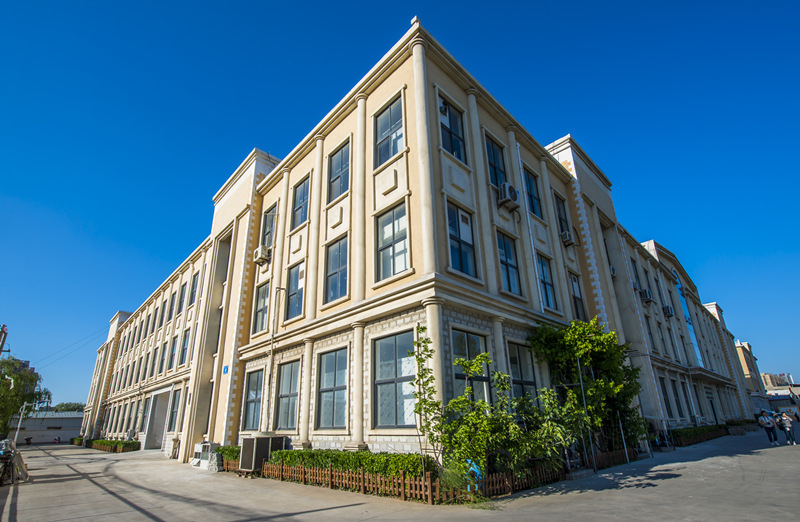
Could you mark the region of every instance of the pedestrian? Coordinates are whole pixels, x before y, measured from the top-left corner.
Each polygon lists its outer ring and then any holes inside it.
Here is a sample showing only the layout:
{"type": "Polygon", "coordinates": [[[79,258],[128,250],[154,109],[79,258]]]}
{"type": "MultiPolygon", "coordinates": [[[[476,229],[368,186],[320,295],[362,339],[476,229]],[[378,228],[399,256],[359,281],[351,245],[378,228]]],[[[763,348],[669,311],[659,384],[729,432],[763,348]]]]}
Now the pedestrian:
{"type": "Polygon", "coordinates": [[[783,412],[777,426],[784,432],[786,437],[787,445],[796,445],[795,438],[794,440],[792,421],[785,411],[783,412]]]}
{"type": "Polygon", "coordinates": [[[758,421],[762,428],[764,428],[767,433],[769,441],[771,446],[777,446],[778,444],[777,440],[776,425],[775,421],[772,418],[765,410],[762,410],[761,415],[758,420],[758,421]]]}

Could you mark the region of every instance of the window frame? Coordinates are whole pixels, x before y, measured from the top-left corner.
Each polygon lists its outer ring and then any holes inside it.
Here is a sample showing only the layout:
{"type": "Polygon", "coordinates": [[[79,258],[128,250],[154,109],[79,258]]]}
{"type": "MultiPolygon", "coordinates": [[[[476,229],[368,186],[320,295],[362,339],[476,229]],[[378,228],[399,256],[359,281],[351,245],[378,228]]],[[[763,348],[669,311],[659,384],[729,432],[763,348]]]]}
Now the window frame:
{"type": "Polygon", "coordinates": [[[199,270],[194,273],[192,277],[190,290],[189,295],[189,301],[188,306],[191,307],[196,301],[197,297],[197,293],[199,281],[199,274],[200,274],[199,270]]]}
{"type": "Polygon", "coordinates": [[[325,284],[323,300],[325,304],[338,300],[348,295],[348,269],[349,253],[348,236],[346,235],[334,241],[326,246],[325,267],[325,284]],[[338,258],[338,264],[334,267],[331,266],[332,258],[331,252],[335,248],[336,250],[335,257],[338,258]],[[334,287],[338,290],[334,296],[331,292],[334,287]],[[344,248],[344,252],[342,255],[342,248],[344,248]]]}
{"type": "MultiPolygon", "coordinates": [[[[466,359],[473,360],[477,355],[488,352],[485,335],[454,327],[451,330],[451,355],[454,362],[459,357],[456,353],[457,340],[456,335],[465,335],[466,359]],[[470,353],[470,339],[478,339],[480,351],[474,354],[470,353]]],[[[484,365],[482,375],[474,376],[470,377],[468,382],[466,374],[462,373],[460,367],[454,364],[453,375],[453,387],[454,397],[458,397],[457,390],[459,381],[465,381],[465,388],[468,384],[472,389],[472,394],[471,399],[475,401],[475,388],[480,385],[483,389],[483,395],[487,403],[492,403],[490,380],[490,371],[487,365],[484,365]]]]}
{"type": "Polygon", "coordinates": [[[254,298],[254,304],[252,333],[257,334],[268,330],[269,308],[270,280],[256,287],[256,292],[254,298]]]}
{"type": "Polygon", "coordinates": [[[178,306],[176,316],[181,314],[183,312],[185,303],[187,286],[185,281],[180,288],[180,292],[178,302],[178,306]]]}
{"type": "Polygon", "coordinates": [[[447,204],[447,212],[450,264],[450,268],[456,271],[477,279],[477,266],[475,252],[475,235],[473,225],[473,215],[448,201],[447,204]],[[468,239],[461,237],[465,227],[462,226],[464,217],[467,217],[470,238],[468,239]],[[471,272],[463,269],[465,264],[465,257],[467,257],[472,269],[471,272]],[[454,227],[451,218],[453,214],[457,222],[454,227]],[[454,257],[454,247],[458,255],[454,257]]]}
{"type": "Polygon", "coordinates": [[[171,407],[168,426],[167,432],[175,432],[177,426],[177,422],[180,409],[181,393],[182,389],[177,387],[173,392],[171,407]]]}
{"type": "Polygon", "coordinates": [[[297,430],[299,388],[300,364],[300,359],[289,361],[278,366],[278,376],[276,389],[277,395],[275,421],[277,430],[297,430]],[[286,376],[284,373],[284,368],[289,372],[295,372],[288,375],[291,378],[290,385],[294,384],[294,391],[282,392],[283,384],[283,380],[286,376]],[[287,421],[291,421],[291,425],[282,426],[282,412],[284,407],[294,409],[293,414],[290,418],[287,413],[287,421]],[[294,403],[291,402],[293,397],[294,403]]]}
{"type": "Polygon", "coordinates": [[[181,342],[181,348],[178,366],[181,366],[187,363],[187,358],[189,342],[189,335],[192,328],[188,328],[184,330],[183,335],[181,342]]]}
{"type": "Polygon", "coordinates": [[[571,228],[566,207],[566,199],[562,197],[557,193],[553,192],[554,203],[559,231],[560,235],[568,231],[571,235],[571,228]]]}
{"type": "Polygon", "coordinates": [[[262,368],[247,373],[245,381],[245,395],[242,414],[242,425],[241,429],[244,431],[256,431],[260,430],[262,401],[263,391],[263,383],[264,369],[262,368]],[[258,374],[258,379],[254,384],[252,380],[258,374]]]}
{"type": "Polygon", "coordinates": [[[403,201],[382,213],[376,217],[376,259],[375,268],[376,272],[375,277],[377,282],[385,280],[404,272],[410,268],[410,245],[408,221],[407,203],[403,201]],[[392,237],[387,243],[381,245],[381,220],[391,213],[392,237]],[[384,265],[382,256],[383,252],[391,249],[390,256],[391,265],[390,272],[386,276],[382,275],[384,265]],[[403,270],[398,270],[395,262],[398,257],[396,246],[400,244],[404,244],[404,250],[400,252],[403,254],[404,266],[403,270]],[[406,224],[402,232],[402,238],[399,233],[397,223],[402,221],[406,224]],[[400,208],[403,211],[402,216],[396,217],[400,208]]]}
{"type": "Polygon", "coordinates": [[[527,168],[523,167],[528,206],[528,210],[540,219],[544,219],[543,212],[538,184],[538,176],[527,168]]]}
{"type": "Polygon", "coordinates": [[[175,310],[177,291],[174,291],[171,296],[170,299],[169,311],[167,319],[167,323],[168,323],[174,318],[175,314],[174,315],[175,310]]]}
{"type": "Polygon", "coordinates": [[[398,400],[397,389],[399,384],[402,388],[404,383],[409,383],[415,378],[417,369],[414,359],[408,355],[406,349],[406,356],[400,359],[409,358],[414,366],[414,374],[406,376],[402,375],[398,376],[398,339],[409,336],[411,340],[407,348],[413,350],[414,330],[405,330],[377,338],[372,340],[373,374],[372,392],[374,397],[372,410],[373,416],[373,428],[377,430],[412,428],[416,428],[416,415],[413,424],[401,424],[400,413],[398,406],[398,400]],[[378,343],[391,338],[394,342],[394,358],[392,362],[395,377],[387,378],[379,378],[380,353],[378,343]],[[380,395],[380,387],[394,385],[394,424],[381,424],[380,395]]]}
{"type": "Polygon", "coordinates": [[[507,181],[507,171],[504,154],[505,147],[502,146],[493,139],[487,135],[485,138],[486,142],[486,151],[488,171],[490,178],[490,183],[497,188],[507,181]],[[499,164],[495,162],[499,160],[499,164]]]}
{"type": "Polygon", "coordinates": [[[497,229],[496,234],[497,238],[498,256],[501,272],[501,280],[504,291],[522,296],[522,284],[520,276],[518,256],[516,250],[516,240],[510,236],[497,229]],[[516,284],[516,290],[511,287],[511,274],[515,274],[516,284]],[[509,249],[513,255],[513,259],[509,259],[509,249]]]}
{"type": "Polygon", "coordinates": [[[549,258],[545,257],[537,252],[536,257],[537,268],[542,296],[542,305],[553,310],[559,310],[558,307],[557,293],[551,267],[549,258]],[[550,299],[547,297],[552,297],[552,304],[550,299]]]}
{"type": "Polygon", "coordinates": [[[291,231],[308,222],[308,212],[310,197],[310,176],[307,176],[294,187],[292,201],[292,210],[291,231]],[[298,201],[298,197],[305,198],[298,201]]]}
{"type": "Polygon", "coordinates": [[[158,374],[160,374],[164,372],[164,367],[165,367],[168,342],[164,342],[162,345],[161,354],[161,358],[160,356],[159,363],[158,374]]]}
{"type": "Polygon", "coordinates": [[[277,204],[274,204],[264,212],[262,216],[261,245],[270,248],[273,246],[274,240],[274,231],[277,218],[277,204]]]}
{"type": "Polygon", "coordinates": [[[290,320],[303,315],[304,309],[304,289],[305,273],[301,279],[300,274],[304,269],[304,260],[288,268],[287,275],[286,321],[290,320]],[[296,308],[295,313],[293,313],[293,304],[296,304],[296,308]],[[301,287],[301,280],[303,284],[301,287]]]}
{"type": "Polygon", "coordinates": [[[338,349],[320,354],[319,359],[319,363],[317,410],[317,429],[334,430],[346,429],[347,425],[349,409],[348,402],[347,386],[349,379],[349,356],[347,347],[338,349]],[[326,364],[324,361],[326,357],[333,357],[333,385],[329,386],[324,386],[323,381],[326,364]],[[337,423],[337,404],[336,400],[337,394],[343,392],[345,399],[343,421],[340,426],[337,423]],[[330,416],[331,420],[330,425],[323,425],[323,419],[325,416],[325,405],[324,396],[332,394],[333,398],[331,403],[333,409],[330,416]],[[344,373],[343,382],[339,384],[338,380],[340,357],[344,360],[344,373]]]}
{"type": "Polygon", "coordinates": [[[510,340],[507,344],[507,348],[509,359],[509,374],[512,386],[511,390],[512,396],[517,397],[514,393],[515,386],[520,386],[523,396],[529,393],[532,399],[536,399],[538,395],[536,368],[535,357],[527,346],[510,340]],[[532,380],[526,379],[522,374],[523,360],[522,353],[526,353],[531,363],[531,370],[532,380]],[[516,351],[516,358],[518,362],[519,370],[519,377],[514,377],[514,369],[512,361],[512,351],[516,351]]]}
{"type": "Polygon", "coordinates": [[[580,283],[580,277],[576,274],[570,271],[568,273],[570,290],[570,294],[573,306],[573,312],[577,320],[586,322],[587,318],[587,315],[584,302],[582,295],[582,289],[580,283]]]}
{"type": "Polygon", "coordinates": [[[376,169],[388,161],[405,148],[404,117],[404,110],[403,95],[398,95],[376,114],[374,118],[374,167],[376,169]],[[380,134],[380,119],[388,112],[389,114],[389,126],[387,130],[384,134],[380,134]],[[388,142],[389,144],[388,149],[388,153],[384,158],[381,146],[388,142]],[[394,121],[395,114],[399,114],[399,119],[394,121]]]}
{"type": "Polygon", "coordinates": [[[178,335],[173,336],[170,348],[169,363],[166,371],[172,370],[175,366],[176,359],[177,353],[178,335]]]}
{"type": "Polygon", "coordinates": [[[351,148],[349,140],[343,144],[330,155],[328,159],[328,193],[327,202],[331,203],[342,195],[349,191],[351,148]],[[337,171],[334,166],[338,159],[340,167],[337,171]],[[346,160],[346,165],[343,161],[346,160]]]}
{"type": "Polygon", "coordinates": [[[466,142],[463,123],[464,115],[464,110],[463,112],[439,93],[439,108],[438,106],[440,129],[440,138],[442,149],[446,151],[458,160],[468,166],[466,148],[466,142]],[[456,143],[460,143],[460,151],[456,151],[452,145],[455,134],[456,143]],[[457,133],[453,133],[453,114],[457,115],[456,122],[457,133]],[[442,113],[442,108],[446,108],[446,114],[442,113]]]}

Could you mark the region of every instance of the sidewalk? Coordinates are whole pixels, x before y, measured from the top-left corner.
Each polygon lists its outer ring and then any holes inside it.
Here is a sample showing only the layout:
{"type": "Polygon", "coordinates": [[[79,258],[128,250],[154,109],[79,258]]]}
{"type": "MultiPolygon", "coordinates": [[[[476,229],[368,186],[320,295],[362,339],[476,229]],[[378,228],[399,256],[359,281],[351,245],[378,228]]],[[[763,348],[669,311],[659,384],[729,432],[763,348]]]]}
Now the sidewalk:
{"type": "Polygon", "coordinates": [[[796,477],[800,468],[800,446],[769,447],[763,430],[742,436],[729,436],[609,469],[580,480],[563,482],[474,506],[434,506],[263,479],[247,479],[224,473],[214,474],[166,459],[156,450],[114,454],[64,445],[21,448],[35,482],[0,488],[0,521],[7,521],[126,520],[206,520],[210,521],[279,520],[460,520],[482,519],[513,520],[525,519],[566,520],[584,517],[589,520],[714,520],[718,519],[741,520],[796,517],[800,509],[800,488],[796,477]]]}

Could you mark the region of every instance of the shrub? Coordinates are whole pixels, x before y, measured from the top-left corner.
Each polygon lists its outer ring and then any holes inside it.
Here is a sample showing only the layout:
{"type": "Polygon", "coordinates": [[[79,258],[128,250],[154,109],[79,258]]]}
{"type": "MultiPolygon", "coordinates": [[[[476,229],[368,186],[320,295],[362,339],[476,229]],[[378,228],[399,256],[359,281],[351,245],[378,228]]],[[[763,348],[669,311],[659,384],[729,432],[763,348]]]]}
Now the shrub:
{"type": "Polygon", "coordinates": [[[693,444],[714,438],[718,436],[727,435],[726,426],[717,424],[717,425],[702,426],[678,429],[672,430],[674,444],[678,446],[684,446],[693,444]]]}
{"type": "Polygon", "coordinates": [[[741,420],[737,419],[738,420],[730,420],[726,421],[726,425],[729,426],[744,426],[757,424],[757,422],[752,420],[742,419],[741,420]]]}
{"type": "Polygon", "coordinates": [[[353,452],[338,450],[280,450],[272,452],[270,462],[275,463],[283,462],[290,466],[298,466],[304,464],[309,467],[327,468],[330,464],[335,470],[350,471],[359,470],[363,466],[365,472],[390,476],[399,475],[401,470],[412,476],[421,476],[427,471],[436,471],[435,461],[431,457],[410,453],[373,453],[366,451],[353,452]]]}
{"type": "Polygon", "coordinates": [[[82,445],[83,443],[83,437],[76,437],[70,439],[70,444],[75,445],[82,445]]]}
{"type": "Polygon", "coordinates": [[[112,452],[120,452],[135,451],[139,449],[140,445],[139,441],[104,440],[91,440],[91,448],[112,452]]]}
{"type": "Polygon", "coordinates": [[[222,455],[223,459],[231,461],[239,460],[240,456],[241,448],[240,446],[230,445],[232,446],[221,446],[215,449],[216,452],[222,455]]]}

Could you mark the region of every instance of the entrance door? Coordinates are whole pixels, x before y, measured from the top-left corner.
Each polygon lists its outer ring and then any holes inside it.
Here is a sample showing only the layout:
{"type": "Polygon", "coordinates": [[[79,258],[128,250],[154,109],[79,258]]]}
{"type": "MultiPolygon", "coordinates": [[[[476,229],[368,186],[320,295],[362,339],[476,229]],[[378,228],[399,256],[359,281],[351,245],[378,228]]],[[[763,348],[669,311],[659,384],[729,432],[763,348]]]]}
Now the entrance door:
{"type": "Polygon", "coordinates": [[[147,431],[145,439],[145,449],[162,449],[162,445],[167,412],[169,394],[167,391],[153,396],[147,423],[147,431]]]}

